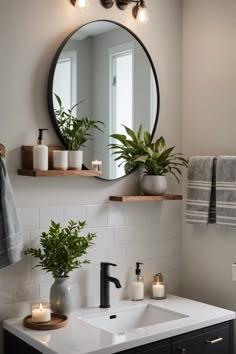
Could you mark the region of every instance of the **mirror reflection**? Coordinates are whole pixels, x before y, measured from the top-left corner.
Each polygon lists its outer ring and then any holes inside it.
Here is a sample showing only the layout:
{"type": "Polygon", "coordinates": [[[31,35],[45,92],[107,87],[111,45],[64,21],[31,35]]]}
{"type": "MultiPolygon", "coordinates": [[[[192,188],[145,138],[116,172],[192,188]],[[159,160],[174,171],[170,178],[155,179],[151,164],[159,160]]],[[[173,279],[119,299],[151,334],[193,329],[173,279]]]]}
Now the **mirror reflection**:
{"type": "Polygon", "coordinates": [[[64,142],[55,119],[55,112],[58,108],[58,103],[54,94],[60,96],[64,110],[69,109],[79,102],[73,112],[78,118],[87,117],[95,121],[100,121],[104,123],[102,127],[103,132],[96,129],[91,129],[91,139],[82,147],[83,153],[83,165],[90,170],[92,160],[102,160],[102,178],[110,180],[125,176],[123,165],[119,167],[120,161],[116,162],[108,145],[113,142],[110,135],[114,133],[125,134],[123,124],[135,130],[142,124],[144,129],[152,132],[157,122],[159,103],[159,95],[157,79],[151,60],[146,50],[137,38],[124,28],[119,25],[109,21],[95,21],[85,25],[75,32],[67,41],[63,43],[56,56],[52,68],[53,74],[50,94],[53,107],[49,108],[52,119],[60,138],[64,142]]]}

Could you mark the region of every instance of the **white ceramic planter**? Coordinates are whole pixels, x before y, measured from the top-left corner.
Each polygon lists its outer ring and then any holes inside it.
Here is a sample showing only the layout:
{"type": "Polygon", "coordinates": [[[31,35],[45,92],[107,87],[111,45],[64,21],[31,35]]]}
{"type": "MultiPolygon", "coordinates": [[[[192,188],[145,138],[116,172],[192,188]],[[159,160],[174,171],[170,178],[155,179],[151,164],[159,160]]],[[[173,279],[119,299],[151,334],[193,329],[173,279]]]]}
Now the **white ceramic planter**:
{"type": "Polygon", "coordinates": [[[68,168],[68,151],[60,151],[55,150],[54,152],[53,150],[53,169],[58,170],[67,170],[68,168]]]}
{"type": "Polygon", "coordinates": [[[167,189],[167,181],[166,176],[145,175],[144,175],[143,176],[141,179],[140,186],[142,191],[144,195],[164,195],[167,189]]]}
{"type": "Polygon", "coordinates": [[[52,311],[52,312],[61,314],[65,315],[69,315],[72,309],[71,289],[70,286],[69,282],[69,278],[55,278],[50,290],[50,303],[52,311]]]}
{"type": "Polygon", "coordinates": [[[82,169],[83,157],[83,151],[77,150],[79,151],[69,151],[68,154],[68,166],[70,170],[80,170],[82,169]]]}

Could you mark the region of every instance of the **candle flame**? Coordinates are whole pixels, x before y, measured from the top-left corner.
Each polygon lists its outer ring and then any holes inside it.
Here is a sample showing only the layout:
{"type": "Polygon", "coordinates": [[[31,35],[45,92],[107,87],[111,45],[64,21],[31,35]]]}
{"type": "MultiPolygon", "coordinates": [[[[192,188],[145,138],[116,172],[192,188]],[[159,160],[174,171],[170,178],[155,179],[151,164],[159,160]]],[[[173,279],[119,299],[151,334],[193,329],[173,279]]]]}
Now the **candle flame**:
{"type": "Polygon", "coordinates": [[[40,304],[39,309],[41,311],[43,311],[43,307],[41,302],[40,304]]]}

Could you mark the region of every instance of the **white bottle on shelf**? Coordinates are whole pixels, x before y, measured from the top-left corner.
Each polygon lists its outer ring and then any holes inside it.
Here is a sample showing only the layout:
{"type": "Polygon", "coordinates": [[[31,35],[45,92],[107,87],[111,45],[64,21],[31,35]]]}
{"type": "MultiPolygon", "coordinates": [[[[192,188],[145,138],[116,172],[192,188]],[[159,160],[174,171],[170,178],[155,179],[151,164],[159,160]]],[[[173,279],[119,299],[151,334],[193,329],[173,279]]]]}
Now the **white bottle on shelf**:
{"type": "Polygon", "coordinates": [[[135,279],[136,280],[131,283],[131,297],[133,301],[140,301],[144,299],[144,284],[143,277],[141,274],[141,272],[140,265],[144,263],[136,262],[135,279]]]}
{"type": "Polygon", "coordinates": [[[33,169],[36,170],[47,171],[48,169],[48,146],[44,145],[43,135],[43,131],[49,129],[39,129],[38,145],[35,145],[33,148],[33,169]]]}

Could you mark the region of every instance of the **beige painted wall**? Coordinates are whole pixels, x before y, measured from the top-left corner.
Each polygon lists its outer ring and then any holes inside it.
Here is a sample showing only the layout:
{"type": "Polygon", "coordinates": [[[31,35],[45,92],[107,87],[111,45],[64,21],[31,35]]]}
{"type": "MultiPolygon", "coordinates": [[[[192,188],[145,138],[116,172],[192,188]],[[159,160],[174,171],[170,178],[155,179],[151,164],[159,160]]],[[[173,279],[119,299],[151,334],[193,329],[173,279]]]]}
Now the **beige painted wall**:
{"type": "Polygon", "coordinates": [[[0,141],[6,144],[8,151],[8,165],[17,201],[19,206],[29,206],[67,204],[77,203],[78,199],[82,202],[94,202],[107,200],[108,194],[120,193],[124,192],[129,193],[134,191],[133,175],[118,182],[105,182],[94,179],[50,179],[36,180],[16,176],[16,170],[20,165],[20,146],[24,144],[34,144],[37,139],[37,128],[44,127],[49,129],[49,133],[46,138],[47,143],[58,143],[49,119],[46,101],[46,86],[50,65],[56,50],[62,41],[71,31],[90,20],[101,19],[108,19],[117,21],[128,27],[140,37],[148,49],[156,67],[161,89],[161,106],[159,131],[167,136],[169,144],[174,144],[181,148],[182,133],[181,120],[181,1],[163,0],[150,0],[148,5],[149,9],[150,19],[148,26],[141,26],[136,23],[131,14],[132,6],[122,12],[115,6],[108,11],[102,7],[99,0],[91,0],[89,11],[83,14],[75,9],[68,0],[43,0],[39,1],[23,0],[16,0],[10,1],[1,0],[0,25],[1,59],[0,76],[1,80],[0,93],[1,118],[0,141]]]}
{"type": "MultiPolygon", "coordinates": [[[[183,137],[184,151],[187,156],[200,155],[224,155],[236,153],[236,61],[236,0],[184,0],[183,5],[183,137]]],[[[184,295],[202,301],[231,309],[236,311],[236,282],[231,281],[231,264],[236,261],[236,230],[217,227],[213,225],[206,227],[184,225],[184,295]]]]}
{"type": "MultiPolygon", "coordinates": [[[[74,292],[73,299],[75,305],[99,304],[99,262],[108,260],[115,262],[119,265],[111,272],[122,281],[122,290],[112,289],[112,300],[126,297],[135,261],[140,260],[144,262],[144,275],[149,287],[154,273],[163,271],[170,290],[177,293],[180,285],[182,241],[181,218],[181,202],[147,203],[135,203],[123,205],[108,202],[108,196],[121,193],[132,194],[138,190],[138,178],[135,174],[115,182],[107,182],[94,178],[33,178],[17,176],[16,171],[20,164],[20,147],[24,144],[36,144],[38,127],[50,129],[46,137],[47,144],[58,143],[47,112],[46,95],[47,79],[53,57],[62,40],[73,30],[86,22],[97,19],[108,19],[117,21],[128,27],[141,38],[151,55],[158,74],[161,94],[161,108],[157,135],[164,134],[169,144],[177,146],[180,152],[182,143],[182,49],[181,45],[182,27],[182,15],[181,0],[148,0],[148,7],[150,20],[147,26],[139,26],[132,17],[132,6],[122,12],[115,6],[109,11],[102,7],[99,0],[90,0],[90,10],[83,14],[75,9],[68,0],[0,0],[0,142],[7,146],[7,164],[24,232],[24,246],[37,245],[42,229],[47,229],[51,218],[64,224],[69,218],[87,220],[89,228],[97,232],[98,236],[94,247],[89,252],[90,265],[72,273],[71,281],[74,292]]],[[[25,257],[21,262],[0,271],[0,320],[27,315],[30,310],[30,303],[48,298],[50,286],[52,281],[50,276],[38,268],[33,270],[29,257],[25,257]]],[[[171,182],[169,191],[179,191],[180,187],[171,182]]],[[[2,342],[0,329],[0,354],[2,342]]]]}

